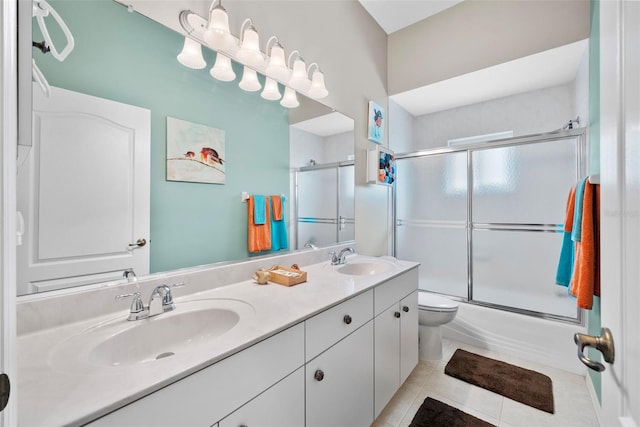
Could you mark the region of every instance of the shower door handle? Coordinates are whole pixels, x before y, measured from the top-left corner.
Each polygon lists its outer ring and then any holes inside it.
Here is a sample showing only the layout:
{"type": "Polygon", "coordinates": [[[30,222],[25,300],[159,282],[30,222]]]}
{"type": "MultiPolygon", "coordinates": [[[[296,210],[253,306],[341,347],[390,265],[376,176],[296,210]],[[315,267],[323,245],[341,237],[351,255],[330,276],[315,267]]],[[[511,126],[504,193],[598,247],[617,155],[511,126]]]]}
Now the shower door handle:
{"type": "Polygon", "coordinates": [[[601,363],[592,360],[585,356],[584,351],[584,347],[591,347],[595,348],[602,353],[605,362],[611,364],[614,362],[615,354],[613,339],[611,332],[608,328],[603,327],[601,330],[601,336],[593,336],[580,333],[576,333],[574,336],[574,342],[578,345],[577,355],[581,362],[591,369],[600,372],[605,371],[605,366],[601,363]]]}

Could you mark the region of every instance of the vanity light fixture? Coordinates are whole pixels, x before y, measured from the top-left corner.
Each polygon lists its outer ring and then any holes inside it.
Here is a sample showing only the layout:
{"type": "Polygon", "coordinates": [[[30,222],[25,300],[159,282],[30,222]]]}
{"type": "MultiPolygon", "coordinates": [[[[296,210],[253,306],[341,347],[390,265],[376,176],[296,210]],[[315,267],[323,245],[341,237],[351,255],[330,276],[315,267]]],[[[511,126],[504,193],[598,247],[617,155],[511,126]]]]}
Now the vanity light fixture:
{"type": "Polygon", "coordinates": [[[225,8],[221,5],[221,0],[215,1],[211,5],[209,11],[209,17],[206,28],[203,34],[204,39],[207,43],[209,45],[215,49],[227,50],[235,46],[235,40],[230,32],[228,15],[225,8]]]}
{"type": "Polygon", "coordinates": [[[231,65],[232,60],[245,67],[240,85],[243,90],[252,91],[260,91],[260,83],[257,78],[257,72],[265,76],[264,88],[261,93],[261,97],[268,100],[281,100],[281,104],[289,109],[299,106],[296,91],[315,99],[325,98],[328,94],[324,79],[324,74],[317,63],[312,63],[308,69],[299,51],[292,51],[287,61],[284,49],[276,36],[270,37],[265,47],[265,54],[260,51],[258,34],[251,19],[246,19],[240,27],[240,38],[235,37],[229,30],[229,18],[220,0],[214,0],[209,9],[208,20],[190,10],[182,10],[179,15],[179,22],[186,34],[185,45],[178,57],[180,63],[191,68],[206,68],[200,47],[205,46],[217,53],[215,64],[209,72],[214,78],[224,81],[232,81],[237,77],[231,65]],[[279,83],[285,87],[285,96],[281,94],[279,83]]]}
{"type": "Polygon", "coordinates": [[[262,87],[258,80],[256,71],[244,65],[243,76],[239,84],[240,88],[246,91],[252,92],[260,90],[262,87]]]}
{"type": "Polygon", "coordinates": [[[324,81],[324,74],[320,69],[317,63],[312,63],[309,67],[307,71],[310,72],[313,66],[317,67],[312,74],[311,85],[308,91],[308,96],[315,99],[320,99],[326,97],[328,94],[324,81]]]}
{"type": "Polygon", "coordinates": [[[286,87],[285,90],[284,94],[280,103],[283,107],[290,108],[294,108],[299,106],[300,105],[296,95],[296,92],[290,87],[286,87]]]}
{"type": "Polygon", "coordinates": [[[241,63],[252,66],[259,66],[264,64],[264,59],[263,55],[260,51],[259,44],[259,37],[251,19],[247,18],[242,24],[240,34],[242,42],[241,41],[240,49],[235,53],[241,63]],[[248,24],[247,28],[244,27],[248,24]]]}
{"type": "Polygon", "coordinates": [[[293,61],[292,72],[291,77],[287,85],[292,88],[296,90],[304,91],[308,90],[311,84],[307,76],[306,64],[304,60],[298,51],[294,50],[290,55],[288,60],[290,67],[293,56],[297,54],[297,58],[293,61]]]}
{"type": "Polygon", "coordinates": [[[210,71],[211,76],[218,80],[225,81],[232,81],[236,78],[236,74],[233,70],[230,58],[223,54],[217,51],[216,56],[216,60],[214,65],[210,71]]]}
{"type": "Polygon", "coordinates": [[[178,61],[183,65],[190,68],[197,69],[201,69],[206,67],[206,63],[202,55],[201,45],[197,42],[186,36],[182,51],[180,53],[177,57],[178,61]]]}
{"type": "Polygon", "coordinates": [[[289,80],[291,73],[287,65],[284,48],[280,44],[278,39],[276,36],[272,36],[268,41],[266,45],[265,51],[268,57],[269,57],[268,64],[265,70],[266,75],[285,82],[289,80]],[[269,50],[270,43],[275,40],[275,44],[269,50]]]}
{"type": "Polygon", "coordinates": [[[281,98],[281,94],[277,82],[269,77],[266,76],[264,89],[261,94],[261,97],[268,100],[277,100],[281,98]]]}

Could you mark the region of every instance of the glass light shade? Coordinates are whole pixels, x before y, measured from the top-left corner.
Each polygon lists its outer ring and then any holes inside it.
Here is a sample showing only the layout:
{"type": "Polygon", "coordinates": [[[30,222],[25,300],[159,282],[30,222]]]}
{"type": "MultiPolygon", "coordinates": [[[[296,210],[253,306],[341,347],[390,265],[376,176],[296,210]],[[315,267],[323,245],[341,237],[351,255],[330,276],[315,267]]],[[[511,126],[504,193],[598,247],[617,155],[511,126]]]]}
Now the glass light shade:
{"type": "Polygon", "coordinates": [[[311,86],[308,92],[308,96],[313,97],[311,98],[318,99],[323,98],[327,96],[328,92],[325,86],[324,80],[324,76],[322,72],[318,70],[315,70],[312,75],[311,86]]]}
{"type": "Polygon", "coordinates": [[[311,83],[308,78],[307,75],[306,65],[304,61],[298,58],[294,61],[292,73],[291,78],[287,85],[296,90],[305,91],[310,87],[311,83]]]}
{"type": "Polygon", "coordinates": [[[283,97],[280,103],[283,107],[290,108],[294,108],[299,106],[300,105],[298,100],[297,99],[296,92],[291,88],[286,86],[285,91],[283,97]]]}
{"type": "Polygon", "coordinates": [[[250,27],[245,30],[240,48],[236,54],[237,58],[243,63],[252,66],[263,65],[264,60],[259,48],[259,37],[257,32],[254,27],[250,27]]]}
{"type": "Polygon", "coordinates": [[[276,81],[268,77],[266,77],[264,89],[261,94],[261,97],[268,100],[277,100],[281,98],[281,94],[278,85],[276,81]]]}
{"type": "Polygon", "coordinates": [[[210,71],[211,76],[219,80],[224,81],[233,81],[236,77],[235,73],[233,70],[230,58],[218,52],[216,58],[215,64],[210,71]]]}
{"type": "Polygon", "coordinates": [[[185,36],[185,40],[183,48],[181,52],[177,57],[178,61],[183,65],[190,68],[197,69],[201,69],[205,67],[207,62],[203,59],[201,45],[197,42],[185,36]]]}
{"type": "Polygon", "coordinates": [[[225,9],[220,6],[217,6],[211,11],[206,29],[203,35],[206,42],[215,49],[229,49],[236,43],[230,33],[228,16],[225,9]]]}
{"type": "Polygon", "coordinates": [[[252,69],[245,66],[243,72],[243,76],[239,84],[240,88],[246,91],[252,92],[257,91],[261,89],[261,85],[258,80],[256,71],[252,69]]]}
{"type": "Polygon", "coordinates": [[[265,70],[266,74],[276,79],[286,82],[290,78],[291,74],[286,64],[285,55],[284,49],[278,44],[272,47],[268,65],[265,70]]]}

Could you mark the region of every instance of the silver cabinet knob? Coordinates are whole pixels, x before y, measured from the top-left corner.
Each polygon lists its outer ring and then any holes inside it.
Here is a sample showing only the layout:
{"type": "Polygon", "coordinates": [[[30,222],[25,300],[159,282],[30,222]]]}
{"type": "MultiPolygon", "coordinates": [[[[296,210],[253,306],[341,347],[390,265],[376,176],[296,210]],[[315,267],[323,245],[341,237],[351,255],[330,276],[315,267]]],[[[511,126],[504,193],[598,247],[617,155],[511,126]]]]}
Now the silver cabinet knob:
{"type": "Polygon", "coordinates": [[[320,381],[322,381],[324,378],[324,372],[321,370],[319,369],[315,371],[314,376],[315,380],[320,381]]]}
{"type": "Polygon", "coordinates": [[[348,314],[343,317],[343,322],[348,325],[350,325],[352,323],[352,319],[350,315],[349,316],[348,314]]]}

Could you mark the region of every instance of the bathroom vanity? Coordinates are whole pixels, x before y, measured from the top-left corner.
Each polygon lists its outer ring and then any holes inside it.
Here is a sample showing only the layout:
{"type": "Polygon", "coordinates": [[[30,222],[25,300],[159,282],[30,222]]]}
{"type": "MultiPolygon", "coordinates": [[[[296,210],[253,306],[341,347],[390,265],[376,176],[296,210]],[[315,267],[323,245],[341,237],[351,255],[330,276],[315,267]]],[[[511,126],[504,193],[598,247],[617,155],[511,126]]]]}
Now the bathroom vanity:
{"type": "MultiPolygon", "coordinates": [[[[102,304],[119,306],[119,311],[39,329],[35,327],[19,336],[19,425],[89,425],[93,426],[148,425],[232,426],[271,425],[285,426],[370,425],[418,362],[418,312],[417,304],[418,264],[385,257],[348,256],[346,265],[332,266],[327,260],[306,265],[296,254],[239,263],[234,269],[253,269],[258,261],[265,265],[297,262],[307,273],[307,282],[290,287],[275,284],[259,285],[247,279],[208,289],[204,283],[232,277],[233,265],[177,278],[187,284],[175,290],[175,311],[146,319],[128,322],[124,305],[105,300],[102,304]]],[[[139,285],[144,298],[159,281],[139,285]]],[[[103,298],[129,289],[101,290],[103,298]]],[[[33,314],[33,307],[25,308],[22,315],[33,314]]]]}

